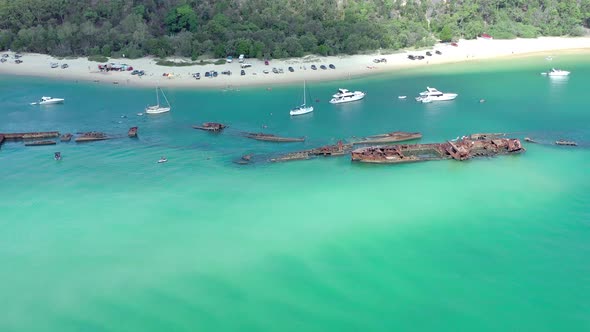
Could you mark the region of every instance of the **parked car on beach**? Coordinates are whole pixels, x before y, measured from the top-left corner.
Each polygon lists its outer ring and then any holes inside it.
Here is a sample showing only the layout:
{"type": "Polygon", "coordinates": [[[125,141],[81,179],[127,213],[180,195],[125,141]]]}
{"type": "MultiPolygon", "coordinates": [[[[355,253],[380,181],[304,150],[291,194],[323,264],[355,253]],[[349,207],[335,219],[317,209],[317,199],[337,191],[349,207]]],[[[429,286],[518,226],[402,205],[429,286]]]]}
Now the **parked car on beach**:
{"type": "Polygon", "coordinates": [[[62,64],[61,68],[64,69],[68,68],[70,66],[67,64],[62,64]]]}
{"type": "Polygon", "coordinates": [[[319,67],[323,70],[326,70],[328,68],[324,65],[322,65],[319,67]]]}
{"type": "Polygon", "coordinates": [[[294,71],[293,67],[288,67],[288,69],[290,72],[294,72],[294,71]]]}
{"type": "Polygon", "coordinates": [[[240,75],[243,76],[245,75],[245,71],[243,70],[241,70],[240,75]]]}
{"type": "Polygon", "coordinates": [[[317,69],[316,65],[312,65],[311,68],[313,70],[317,70],[317,69]]]}
{"type": "Polygon", "coordinates": [[[332,64],[330,64],[329,67],[331,69],[335,69],[336,67],[332,64]]]}
{"type": "Polygon", "coordinates": [[[58,68],[59,66],[59,64],[57,63],[51,63],[51,68],[58,68]]]}

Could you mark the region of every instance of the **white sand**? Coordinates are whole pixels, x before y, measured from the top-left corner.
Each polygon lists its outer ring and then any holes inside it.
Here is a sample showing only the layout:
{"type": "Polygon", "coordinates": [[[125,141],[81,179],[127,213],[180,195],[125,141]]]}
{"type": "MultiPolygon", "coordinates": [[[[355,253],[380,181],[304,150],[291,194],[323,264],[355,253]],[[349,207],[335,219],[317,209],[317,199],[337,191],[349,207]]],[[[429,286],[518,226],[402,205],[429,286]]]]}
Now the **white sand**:
{"type": "MultiPolygon", "coordinates": [[[[271,60],[267,67],[262,60],[246,59],[245,63],[253,64],[251,68],[245,69],[246,75],[240,76],[240,65],[236,59],[231,64],[177,67],[157,66],[154,58],[128,59],[110,59],[109,62],[126,64],[145,71],[146,75],[142,77],[135,76],[128,72],[99,72],[98,63],[89,61],[85,58],[58,60],[48,55],[36,54],[23,54],[23,63],[16,64],[12,55],[6,63],[0,63],[0,74],[9,74],[126,85],[203,88],[226,87],[236,88],[245,86],[260,85],[268,87],[277,84],[300,82],[304,80],[313,81],[342,79],[412,67],[504,57],[517,56],[538,53],[548,53],[567,50],[590,51],[590,38],[543,37],[534,39],[494,40],[460,40],[457,47],[445,44],[437,44],[431,49],[433,56],[428,56],[423,60],[411,60],[407,58],[408,54],[425,55],[426,50],[418,51],[410,50],[388,55],[373,54],[369,55],[340,56],[324,57],[318,56],[281,60],[271,60]],[[203,73],[214,69],[220,74],[215,78],[206,78],[203,73]],[[69,68],[49,68],[52,62],[69,64],[69,68]],[[320,70],[321,64],[325,65],[334,64],[336,69],[320,70]],[[274,67],[283,69],[284,74],[275,74],[270,70],[274,67]],[[374,58],[386,58],[388,63],[373,63],[374,58]],[[191,75],[200,71],[201,79],[196,81],[191,75]],[[223,70],[231,70],[232,76],[221,75],[223,70]],[[313,63],[319,68],[313,71],[310,67],[313,63]],[[173,73],[172,77],[164,77],[163,73],[173,73]],[[296,70],[292,73],[288,71],[289,65],[296,70]],[[435,55],[434,50],[440,50],[442,55],[435,55]],[[268,70],[268,75],[262,72],[268,70]]],[[[169,58],[173,61],[183,61],[183,59],[169,58]]]]}

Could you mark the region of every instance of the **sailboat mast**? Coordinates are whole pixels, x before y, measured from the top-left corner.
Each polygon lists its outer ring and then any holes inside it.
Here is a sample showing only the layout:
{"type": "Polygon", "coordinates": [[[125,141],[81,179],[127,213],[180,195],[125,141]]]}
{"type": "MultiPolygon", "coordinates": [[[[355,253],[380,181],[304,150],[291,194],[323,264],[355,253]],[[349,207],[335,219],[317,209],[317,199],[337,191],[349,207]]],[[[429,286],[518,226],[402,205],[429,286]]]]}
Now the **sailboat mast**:
{"type": "Polygon", "coordinates": [[[156,87],[156,91],[157,103],[158,107],[160,105],[159,100],[158,87],[156,87]]]}
{"type": "Polygon", "coordinates": [[[303,105],[306,105],[306,98],[305,87],[305,83],[306,83],[304,79],[304,87],[303,91],[304,97],[304,101],[303,105]]]}

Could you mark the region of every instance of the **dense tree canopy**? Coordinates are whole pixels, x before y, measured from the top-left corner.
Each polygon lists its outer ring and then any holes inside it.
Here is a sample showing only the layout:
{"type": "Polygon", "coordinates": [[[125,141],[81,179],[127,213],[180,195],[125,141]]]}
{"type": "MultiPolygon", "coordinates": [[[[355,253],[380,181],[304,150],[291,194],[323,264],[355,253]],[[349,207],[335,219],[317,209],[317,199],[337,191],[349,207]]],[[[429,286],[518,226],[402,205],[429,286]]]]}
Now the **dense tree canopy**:
{"type": "Polygon", "coordinates": [[[93,55],[138,57],[146,55],[164,56],[178,55],[196,58],[202,55],[221,57],[228,55],[245,54],[250,57],[279,57],[300,56],[310,53],[329,55],[345,53],[350,54],[379,49],[397,49],[406,47],[431,45],[436,39],[473,38],[485,32],[497,38],[534,37],[541,35],[582,35],[590,22],[590,0],[451,0],[445,1],[387,0],[87,0],[0,0],[0,48],[52,54],[57,56],[80,55],[93,55]]]}

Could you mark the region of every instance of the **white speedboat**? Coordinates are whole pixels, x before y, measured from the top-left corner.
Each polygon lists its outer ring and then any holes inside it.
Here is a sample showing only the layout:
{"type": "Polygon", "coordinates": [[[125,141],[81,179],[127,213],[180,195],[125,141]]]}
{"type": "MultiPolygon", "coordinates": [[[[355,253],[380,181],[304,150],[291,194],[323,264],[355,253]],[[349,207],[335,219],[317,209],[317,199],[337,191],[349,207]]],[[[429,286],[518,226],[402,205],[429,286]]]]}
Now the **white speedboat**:
{"type": "Polygon", "coordinates": [[[568,71],[562,70],[553,68],[546,74],[549,76],[567,76],[571,73],[568,71]]]}
{"type": "Polygon", "coordinates": [[[350,102],[360,100],[364,98],[366,94],[366,93],[360,91],[356,91],[352,92],[346,89],[339,88],[337,93],[332,96],[333,97],[329,102],[333,104],[336,104],[350,102]]]}
{"type": "Polygon", "coordinates": [[[403,95],[405,96],[398,96],[398,99],[403,100],[407,98],[407,96],[403,95]]]}
{"type": "Polygon", "coordinates": [[[62,98],[55,98],[44,96],[37,102],[34,102],[30,104],[33,105],[43,105],[56,104],[60,104],[64,102],[64,99],[62,98]]]}
{"type": "Polygon", "coordinates": [[[158,161],[158,163],[165,163],[167,162],[167,158],[165,157],[161,157],[158,161]]]}
{"type": "Polygon", "coordinates": [[[294,108],[290,111],[290,115],[293,116],[301,115],[313,112],[314,109],[313,106],[307,106],[306,103],[306,95],[305,82],[304,80],[303,99],[303,104],[299,106],[294,108]]]}
{"type": "Polygon", "coordinates": [[[459,94],[453,93],[445,93],[441,92],[434,88],[428,87],[427,86],[427,90],[420,93],[416,100],[423,103],[427,103],[435,101],[443,101],[454,100],[458,95],[459,94]]]}
{"type": "Polygon", "coordinates": [[[157,104],[155,105],[150,106],[146,107],[145,112],[145,113],[150,114],[159,114],[169,112],[171,109],[170,105],[165,95],[162,90],[157,87],[156,90],[157,104]],[[160,105],[160,101],[159,96],[158,89],[161,91],[163,96],[166,101],[167,106],[160,105]]]}

